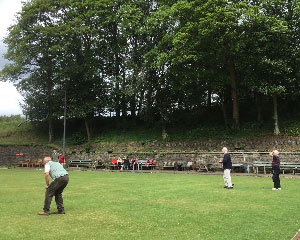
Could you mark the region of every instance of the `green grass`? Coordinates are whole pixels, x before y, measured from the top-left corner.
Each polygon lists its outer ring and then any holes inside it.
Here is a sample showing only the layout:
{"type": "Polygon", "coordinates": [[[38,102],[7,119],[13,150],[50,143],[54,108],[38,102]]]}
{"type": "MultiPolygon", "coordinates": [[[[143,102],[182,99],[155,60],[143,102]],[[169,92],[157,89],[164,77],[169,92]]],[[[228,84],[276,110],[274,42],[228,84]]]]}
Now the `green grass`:
{"type": "Polygon", "coordinates": [[[16,145],[33,144],[46,144],[47,142],[47,137],[42,134],[40,134],[40,131],[34,129],[34,127],[24,119],[17,115],[15,116],[8,117],[4,116],[0,116],[0,144],[3,145],[8,145],[12,144],[16,145]]]}
{"type": "MultiPolygon", "coordinates": [[[[279,240],[290,239],[300,227],[300,220],[298,215],[300,194],[300,179],[281,178],[283,191],[272,191],[272,178],[265,178],[234,176],[235,189],[231,190],[223,189],[222,175],[171,174],[123,173],[80,171],[69,172],[70,182],[64,193],[64,199],[66,215],[37,216],[37,212],[42,209],[44,197],[44,180],[42,171],[32,170],[0,170],[0,239],[137,239],[223,239],[249,239],[253,240],[274,239],[279,240]]],[[[55,203],[53,198],[52,211],[55,210],[55,203]]]]}

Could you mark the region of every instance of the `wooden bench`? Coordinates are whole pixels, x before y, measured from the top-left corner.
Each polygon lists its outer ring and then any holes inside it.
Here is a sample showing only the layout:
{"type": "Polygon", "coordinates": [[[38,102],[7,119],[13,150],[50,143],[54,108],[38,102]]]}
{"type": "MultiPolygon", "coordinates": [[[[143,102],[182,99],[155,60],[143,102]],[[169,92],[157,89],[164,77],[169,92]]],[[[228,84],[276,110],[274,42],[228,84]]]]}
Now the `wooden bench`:
{"type": "Polygon", "coordinates": [[[253,169],[256,174],[260,173],[259,172],[259,168],[263,168],[264,172],[265,175],[266,173],[266,169],[271,169],[272,167],[272,165],[270,161],[266,162],[267,161],[254,161],[253,164],[253,169]]]}
{"type": "Polygon", "coordinates": [[[73,159],[75,160],[70,160],[69,163],[69,167],[75,167],[79,168],[80,167],[95,168],[95,166],[94,162],[90,159],[73,159]]]}
{"type": "Polygon", "coordinates": [[[147,164],[147,160],[139,160],[138,166],[138,170],[141,169],[139,170],[143,170],[143,168],[147,170],[154,170],[156,166],[157,165],[152,165],[151,160],[150,163],[147,164]]]}
{"type": "MultiPolygon", "coordinates": [[[[300,163],[292,162],[281,162],[280,164],[280,168],[282,171],[284,175],[286,169],[287,170],[294,172],[292,173],[295,174],[297,170],[300,170],[300,163]]],[[[259,169],[261,166],[264,170],[264,174],[266,174],[266,169],[272,169],[272,163],[271,161],[267,162],[261,161],[255,161],[254,160],[253,165],[254,173],[255,171],[258,175],[259,169]]]]}
{"type": "Polygon", "coordinates": [[[250,172],[250,168],[248,164],[246,163],[232,163],[232,171],[236,171],[234,170],[238,169],[240,173],[241,172],[245,172],[249,173],[250,172]]]}
{"type": "Polygon", "coordinates": [[[280,164],[280,168],[283,172],[284,175],[285,172],[283,171],[287,170],[292,171],[295,176],[296,171],[299,170],[300,170],[300,163],[296,162],[283,162],[281,163],[280,164]]]}
{"type": "Polygon", "coordinates": [[[163,169],[166,170],[175,170],[176,166],[175,167],[175,162],[174,162],[168,161],[170,162],[164,162],[163,165],[163,169]]]}

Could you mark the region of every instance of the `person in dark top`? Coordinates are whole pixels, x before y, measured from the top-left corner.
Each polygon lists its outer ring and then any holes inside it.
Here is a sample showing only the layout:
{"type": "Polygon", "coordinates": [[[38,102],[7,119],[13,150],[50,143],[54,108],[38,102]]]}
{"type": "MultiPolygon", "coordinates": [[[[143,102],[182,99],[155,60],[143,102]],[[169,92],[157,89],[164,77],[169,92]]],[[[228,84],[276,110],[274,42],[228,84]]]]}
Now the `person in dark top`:
{"type": "Polygon", "coordinates": [[[276,150],[274,150],[269,154],[272,158],[272,174],[273,174],[272,178],[274,183],[274,188],[273,186],[272,190],[281,190],[280,179],[279,174],[280,176],[280,163],[279,152],[276,150]]]}
{"type": "Polygon", "coordinates": [[[231,180],[231,176],[230,174],[232,167],[232,163],[230,154],[228,153],[228,149],[225,147],[223,147],[222,152],[224,154],[223,159],[222,159],[218,162],[223,164],[224,174],[223,176],[224,180],[224,184],[225,184],[224,188],[229,189],[233,189],[233,185],[231,180]]]}
{"type": "Polygon", "coordinates": [[[123,158],[123,161],[125,170],[128,170],[129,168],[129,163],[130,165],[129,160],[128,156],[127,156],[123,158]]]}
{"type": "Polygon", "coordinates": [[[55,150],[57,149],[54,149],[52,155],[51,160],[54,162],[59,162],[60,158],[59,160],[59,153],[55,150]]]}

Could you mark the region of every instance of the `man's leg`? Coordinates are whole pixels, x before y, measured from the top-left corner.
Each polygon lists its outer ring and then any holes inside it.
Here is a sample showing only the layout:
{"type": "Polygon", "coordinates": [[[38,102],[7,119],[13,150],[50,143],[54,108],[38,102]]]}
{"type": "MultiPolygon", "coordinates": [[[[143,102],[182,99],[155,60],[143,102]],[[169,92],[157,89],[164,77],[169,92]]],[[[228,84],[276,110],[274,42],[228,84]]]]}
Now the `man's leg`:
{"type": "Polygon", "coordinates": [[[58,211],[58,212],[62,213],[64,212],[64,208],[63,201],[62,193],[64,189],[67,185],[69,180],[68,175],[65,176],[58,179],[56,180],[60,183],[59,184],[60,187],[56,190],[55,195],[55,199],[58,211]]]}
{"type": "Polygon", "coordinates": [[[59,185],[57,181],[56,180],[52,182],[51,183],[46,190],[45,196],[44,207],[43,209],[45,213],[49,213],[50,209],[51,201],[52,201],[52,197],[55,195],[56,191],[59,187],[59,185]]]}
{"type": "Polygon", "coordinates": [[[228,187],[228,185],[226,173],[226,169],[224,169],[223,177],[224,181],[225,188],[226,187],[228,187]]]}
{"type": "Polygon", "coordinates": [[[280,171],[279,169],[275,169],[274,172],[274,188],[278,189],[279,187],[280,189],[280,181],[279,177],[280,171]]]}
{"type": "Polygon", "coordinates": [[[231,170],[230,169],[226,169],[225,168],[224,173],[226,179],[227,187],[230,188],[232,187],[232,185],[230,173],[231,170]]]}

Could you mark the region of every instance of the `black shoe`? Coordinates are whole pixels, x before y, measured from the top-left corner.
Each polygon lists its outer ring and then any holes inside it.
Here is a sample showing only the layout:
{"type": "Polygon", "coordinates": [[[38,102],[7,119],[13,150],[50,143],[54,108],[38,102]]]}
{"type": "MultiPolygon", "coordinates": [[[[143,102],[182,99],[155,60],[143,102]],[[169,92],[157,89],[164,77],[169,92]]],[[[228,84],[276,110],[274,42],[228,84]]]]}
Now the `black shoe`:
{"type": "Polygon", "coordinates": [[[227,186],[224,186],[224,188],[227,188],[227,186]]]}
{"type": "Polygon", "coordinates": [[[228,187],[225,189],[233,189],[233,187],[228,187]]]}
{"type": "Polygon", "coordinates": [[[231,185],[234,186],[234,184],[231,185]]]}

